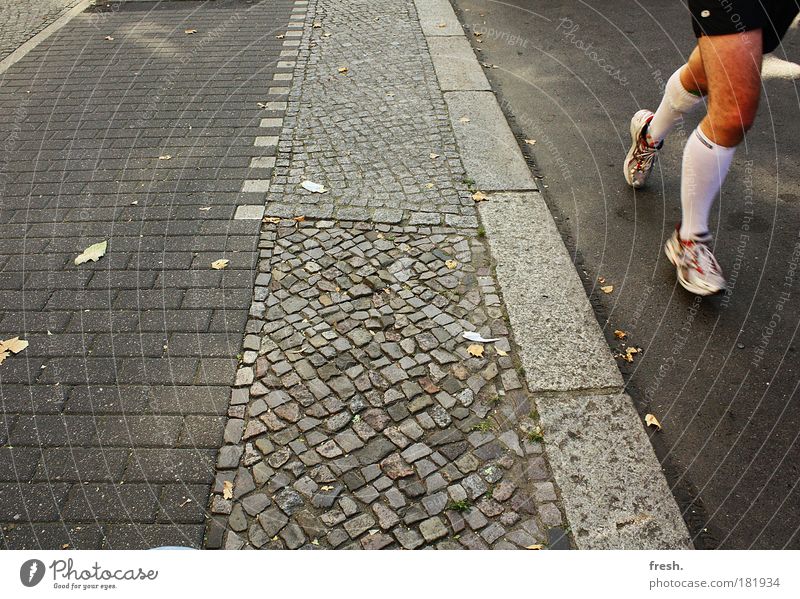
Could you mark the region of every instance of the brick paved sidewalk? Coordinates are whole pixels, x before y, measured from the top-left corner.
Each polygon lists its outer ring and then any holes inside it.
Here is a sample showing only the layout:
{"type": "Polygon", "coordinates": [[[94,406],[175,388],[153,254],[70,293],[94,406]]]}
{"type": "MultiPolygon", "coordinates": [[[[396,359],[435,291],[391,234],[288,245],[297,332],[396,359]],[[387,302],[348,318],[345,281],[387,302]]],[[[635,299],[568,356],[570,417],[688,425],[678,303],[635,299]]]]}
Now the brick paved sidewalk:
{"type": "Polygon", "coordinates": [[[70,9],[79,4],[81,0],[0,0],[0,61],[15,51],[18,47],[58,19],[62,15],[70,9]]]}
{"type": "Polygon", "coordinates": [[[0,543],[5,548],[132,548],[174,544],[200,546],[209,492],[252,291],[259,227],[248,205],[263,204],[263,193],[242,192],[245,180],[269,178],[276,147],[253,141],[278,135],[281,110],[265,110],[257,104],[278,99],[268,88],[291,74],[297,50],[276,36],[286,31],[293,5],[290,0],[255,3],[227,0],[216,2],[126,3],[111,12],[83,13],[0,76],[0,339],[23,336],[31,346],[0,364],[0,543]],[[99,262],[75,266],[73,260],[88,245],[108,239],[108,253],[99,262]],[[226,270],[213,270],[210,263],[223,257],[231,261],[226,270]]]}
{"type": "Polygon", "coordinates": [[[519,548],[563,538],[562,510],[543,450],[535,404],[527,391],[447,113],[412,0],[320,0],[311,4],[267,203],[256,286],[222,448],[218,455],[207,540],[209,548],[519,548]],[[465,330],[500,339],[476,351],[462,336],[465,330]],[[325,185],[329,192],[315,195],[299,187],[305,179],[325,185]]]}

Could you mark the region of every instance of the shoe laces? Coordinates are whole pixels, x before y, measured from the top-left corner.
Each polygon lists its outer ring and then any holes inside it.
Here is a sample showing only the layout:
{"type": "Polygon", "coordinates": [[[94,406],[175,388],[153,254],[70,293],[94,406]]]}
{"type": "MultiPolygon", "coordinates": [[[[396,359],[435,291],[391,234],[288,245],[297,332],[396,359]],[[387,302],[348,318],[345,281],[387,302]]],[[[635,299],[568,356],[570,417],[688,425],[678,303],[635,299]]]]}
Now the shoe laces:
{"type": "Polygon", "coordinates": [[[642,172],[647,172],[652,168],[657,156],[660,145],[655,147],[649,145],[643,136],[639,141],[638,147],[634,154],[634,158],[637,162],[636,166],[636,170],[642,172]]]}
{"type": "Polygon", "coordinates": [[[685,240],[681,240],[681,244],[685,252],[687,258],[686,263],[700,274],[705,275],[708,273],[718,276],[722,276],[721,269],[719,264],[706,242],[702,241],[685,240]]]}

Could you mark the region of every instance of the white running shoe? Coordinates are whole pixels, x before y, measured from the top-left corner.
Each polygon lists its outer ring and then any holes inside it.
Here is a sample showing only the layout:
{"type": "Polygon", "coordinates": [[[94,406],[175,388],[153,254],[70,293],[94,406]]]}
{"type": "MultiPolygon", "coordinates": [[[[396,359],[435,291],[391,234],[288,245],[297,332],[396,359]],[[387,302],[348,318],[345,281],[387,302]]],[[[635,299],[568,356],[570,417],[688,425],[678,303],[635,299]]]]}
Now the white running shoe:
{"type": "Polygon", "coordinates": [[[656,147],[650,146],[646,140],[645,129],[655,114],[648,110],[640,110],[632,117],[630,129],[632,144],[625,161],[624,170],[625,179],[631,187],[638,189],[645,185],[657,158],[657,154],[663,145],[663,141],[656,147]]]}
{"type": "Polygon", "coordinates": [[[686,290],[697,295],[704,296],[716,294],[725,290],[726,284],[719,264],[707,244],[711,241],[710,235],[707,239],[699,240],[684,240],[680,238],[678,226],[675,231],[665,245],[665,252],[669,260],[676,268],[678,281],[686,290]]]}

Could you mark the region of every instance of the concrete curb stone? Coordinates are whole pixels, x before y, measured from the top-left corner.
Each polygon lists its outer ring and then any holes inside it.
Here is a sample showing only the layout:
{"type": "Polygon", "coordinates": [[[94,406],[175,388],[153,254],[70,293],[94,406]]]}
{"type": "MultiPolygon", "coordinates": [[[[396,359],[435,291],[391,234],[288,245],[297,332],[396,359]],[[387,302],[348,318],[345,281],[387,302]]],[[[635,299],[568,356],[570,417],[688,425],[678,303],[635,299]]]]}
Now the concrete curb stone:
{"type": "MultiPolygon", "coordinates": [[[[551,391],[535,397],[545,435],[545,446],[578,549],[691,549],[688,531],[629,396],[616,392],[623,382],[597,325],[574,268],[544,201],[538,193],[520,194],[490,194],[490,201],[479,206],[497,273],[531,391],[551,391]],[[610,395],[586,393],[576,396],[574,392],[593,388],[613,391],[610,395]],[[556,332],[556,336],[541,335],[543,330],[556,332]],[[538,335],[541,344],[530,341],[538,335]],[[560,358],[553,356],[553,352],[563,352],[560,358]]],[[[486,92],[452,92],[444,93],[462,159],[468,174],[482,191],[537,190],[519,149],[494,95],[486,92]],[[528,179],[518,168],[524,165],[528,179]]],[[[415,0],[429,46],[435,47],[435,39],[443,35],[464,36],[463,28],[451,26],[454,13],[447,0],[415,0]]]]}

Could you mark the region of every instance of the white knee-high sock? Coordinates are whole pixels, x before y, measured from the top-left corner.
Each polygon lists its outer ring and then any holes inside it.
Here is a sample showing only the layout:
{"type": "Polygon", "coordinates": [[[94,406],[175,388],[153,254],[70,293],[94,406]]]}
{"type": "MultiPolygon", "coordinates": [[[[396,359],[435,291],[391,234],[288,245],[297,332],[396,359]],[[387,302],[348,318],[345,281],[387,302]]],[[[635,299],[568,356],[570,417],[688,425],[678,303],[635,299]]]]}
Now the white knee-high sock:
{"type": "Polygon", "coordinates": [[[681,189],[682,221],[679,235],[683,239],[702,239],[708,235],[708,220],[711,208],[730,167],[736,148],[721,146],[709,140],[699,127],[691,135],[686,144],[683,156],[681,189]]]}
{"type": "Polygon", "coordinates": [[[680,80],[681,67],[668,80],[662,100],[653,118],[649,124],[647,131],[648,143],[652,146],[657,146],[683,117],[687,113],[699,105],[702,101],[702,97],[691,93],[684,88],[680,80]]]}

